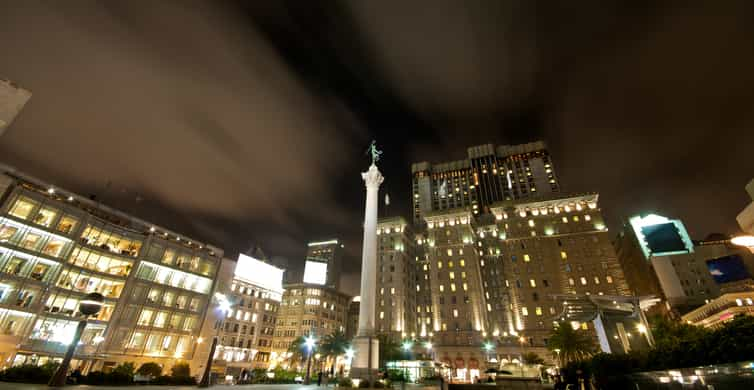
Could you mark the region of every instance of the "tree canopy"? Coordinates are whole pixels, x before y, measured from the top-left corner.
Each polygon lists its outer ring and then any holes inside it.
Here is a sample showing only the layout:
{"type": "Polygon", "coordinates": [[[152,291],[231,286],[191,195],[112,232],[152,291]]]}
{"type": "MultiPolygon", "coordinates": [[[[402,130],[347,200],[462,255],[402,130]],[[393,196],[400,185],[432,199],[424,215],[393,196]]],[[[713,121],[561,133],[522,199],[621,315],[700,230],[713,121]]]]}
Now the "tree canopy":
{"type": "Polygon", "coordinates": [[[554,328],[548,340],[547,346],[549,350],[553,351],[553,356],[558,359],[561,366],[565,366],[568,362],[583,360],[594,354],[595,350],[595,343],[591,336],[584,331],[580,330],[576,330],[568,323],[563,323],[554,328]]]}

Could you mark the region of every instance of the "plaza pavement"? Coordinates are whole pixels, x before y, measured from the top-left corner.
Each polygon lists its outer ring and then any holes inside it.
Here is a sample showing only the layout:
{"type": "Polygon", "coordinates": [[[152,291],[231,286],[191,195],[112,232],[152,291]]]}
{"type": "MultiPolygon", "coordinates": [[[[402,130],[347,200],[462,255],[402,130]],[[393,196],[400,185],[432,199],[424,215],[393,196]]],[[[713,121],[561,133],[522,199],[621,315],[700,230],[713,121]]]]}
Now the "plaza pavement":
{"type": "MultiPolygon", "coordinates": [[[[312,385],[284,384],[256,384],[252,385],[235,385],[231,386],[223,385],[215,385],[210,389],[221,390],[242,390],[246,389],[253,390],[325,390],[327,389],[334,390],[335,388],[331,386],[328,387],[312,385]]],[[[71,390],[83,390],[92,389],[115,390],[126,390],[130,389],[137,390],[197,390],[197,386],[143,386],[139,385],[135,386],[95,386],[81,385],[79,386],[65,386],[71,390]]],[[[0,382],[0,390],[49,390],[50,388],[45,385],[35,384],[27,384],[0,382]]],[[[438,387],[430,387],[407,384],[405,390],[438,390],[438,387]]],[[[400,390],[400,386],[395,386],[394,389],[400,390]]]]}

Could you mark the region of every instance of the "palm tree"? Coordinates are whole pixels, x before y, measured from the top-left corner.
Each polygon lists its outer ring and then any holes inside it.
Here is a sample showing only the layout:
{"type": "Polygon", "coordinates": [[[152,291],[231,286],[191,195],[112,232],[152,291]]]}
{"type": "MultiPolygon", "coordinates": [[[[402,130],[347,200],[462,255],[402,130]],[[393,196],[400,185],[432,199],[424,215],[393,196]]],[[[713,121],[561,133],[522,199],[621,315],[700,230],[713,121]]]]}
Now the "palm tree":
{"type": "Polygon", "coordinates": [[[575,330],[569,323],[564,323],[554,328],[548,340],[547,345],[548,349],[553,351],[553,356],[557,358],[561,367],[570,362],[582,360],[594,354],[595,348],[593,339],[583,331],[575,330]]]}
{"type": "Polygon", "coordinates": [[[342,331],[339,330],[324,337],[320,345],[320,352],[328,362],[332,359],[331,371],[334,371],[334,362],[337,357],[344,354],[350,345],[348,340],[342,331]]]}
{"type": "Polygon", "coordinates": [[[320,349],[321,353],[325,356],[335,357],[344,354],[349,346],[349,342],[343,332],[338,330],[324,337],[320,345],[320,349]]]}
{"type": "Polygon", "coordinates": [[[291,356],[289,358],[292,366],[296,361],[303,361],[307,356],[305,352],[307,348],[306,343],[306,338],[303,336],[299,336],[292,341],[289,347],[287,352],[291,353],[291,356]]]}

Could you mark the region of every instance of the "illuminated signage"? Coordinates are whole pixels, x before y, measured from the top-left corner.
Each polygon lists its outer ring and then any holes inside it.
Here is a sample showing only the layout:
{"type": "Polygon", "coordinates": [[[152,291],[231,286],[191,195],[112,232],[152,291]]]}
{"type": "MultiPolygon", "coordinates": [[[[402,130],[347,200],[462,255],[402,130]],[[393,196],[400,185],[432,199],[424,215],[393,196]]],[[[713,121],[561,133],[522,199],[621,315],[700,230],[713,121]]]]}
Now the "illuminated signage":
{"type": "Polygon", "coordinates": [[[657,256],[672,255],[684,253],[692,253],[694,246],[685,228],[680,220],[673,220],[654,214],[650,214],[644,217],[638,216],[630,218],[629,221],[634,231],[646,259],[648,259],[652,256],[657,256]]]}
{"type": "Polygon", "coordinates": [[[324,285],[326,284],[327,274],[327,263],[315,261],[307,260],[305,266],[303,281],[305,283],[324,285]]]}
{"type": "Polygon", "coordinates": [[[278,293],[282,294],[283,290],[282,283],[284,270],[246,255],[240,253],[239,255],[235,270],[235,277],[241,280],[278,293]]]}

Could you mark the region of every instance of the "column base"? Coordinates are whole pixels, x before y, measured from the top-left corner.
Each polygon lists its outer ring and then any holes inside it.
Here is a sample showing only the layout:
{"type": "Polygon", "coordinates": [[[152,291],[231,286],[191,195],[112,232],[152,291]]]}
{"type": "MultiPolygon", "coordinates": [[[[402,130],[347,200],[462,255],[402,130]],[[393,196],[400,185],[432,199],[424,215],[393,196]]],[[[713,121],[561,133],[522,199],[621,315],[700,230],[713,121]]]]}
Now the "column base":
{"type": "Polygon", "coordinates": [[[377,379],[377,375],[379,367],[379,341],[377,337],[361,336],[356,336],[353,341],[352,346],[355,352],[353,360],[351,364],[350,375],[351,378],[365,379],[370,381],[370,383],[377,379]]]}

